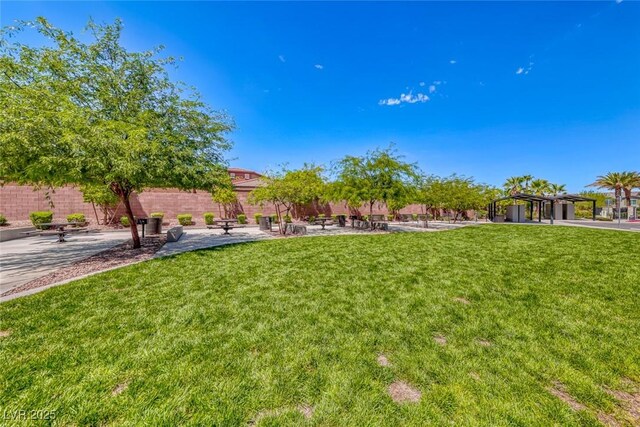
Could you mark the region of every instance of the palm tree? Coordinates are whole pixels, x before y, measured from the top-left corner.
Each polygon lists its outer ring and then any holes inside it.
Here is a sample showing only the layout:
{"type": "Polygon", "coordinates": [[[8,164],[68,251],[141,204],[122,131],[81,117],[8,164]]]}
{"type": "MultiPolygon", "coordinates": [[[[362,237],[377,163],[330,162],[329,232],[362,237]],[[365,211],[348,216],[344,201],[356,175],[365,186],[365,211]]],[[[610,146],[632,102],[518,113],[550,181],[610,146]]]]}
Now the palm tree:
{"type": "Polygon", "coordinates": [[[524,175],[519,179],[521,179],[523,183],[523,187],[522,191],[526,193],[530,192],[531,188],[531,183],[534,178],[532,175],[524,175]]]}
{"type": "Polygon", "coordinates": [[[536,195],[540,195],[543,196],[549,192],[550,192],[550,182],[544,179],[535,179],[531,181],[530,188],[532,193],[536,195]]]}
{"type": "Polygon", "coordinates": [[[565,194],[566,192],[566,185],[564,184],[555,184],[553,183],[549,185],[549,189],[553,196],[556,196],[560,194],[565,194]]]}
{"type": "Polygon", "coordinates": [[[614,194],[616,206],[616,212],[619,208],[619,198],[626,181],[625,178],[625,172],[610,172],[602,176],[598,176],[595,182],[588,185],[591,186],[601,188],[614,191],[614,194]]]}
{"type": "Polygon", "coordinates": [[[524,183],[523,177],[514,176],[509,178],[505,181],[503,186],[505,191],[508,195],[514,195],[523,191],[524,183]]]}
{"type": "MultiPolygon", "coordinates": [[[[548,180],[542,179],[535,179],[531,181],[530,188],[531,192],[535,195],[544,196],[550,191],[550,184],[548,180]]],[[[534,203],[534,210],[536,216],[538,213],[539,205],[534,203]]]]}

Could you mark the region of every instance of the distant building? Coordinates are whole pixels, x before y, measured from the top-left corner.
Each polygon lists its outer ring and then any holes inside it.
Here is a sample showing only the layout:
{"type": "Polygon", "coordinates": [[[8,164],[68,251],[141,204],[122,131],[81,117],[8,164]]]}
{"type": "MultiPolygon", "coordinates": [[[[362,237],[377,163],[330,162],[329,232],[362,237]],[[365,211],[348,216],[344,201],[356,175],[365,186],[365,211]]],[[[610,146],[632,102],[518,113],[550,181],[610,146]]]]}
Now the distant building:
{"type": "Polygon", "coordinates": [[[256,179],[261,177],[262,175],[254,171],[246,169],[240,168],[228,168],[228,172],[230,176],[232,181],[235,183],[239,181],[244,181],[256,179]]]}
{"type": "MultiPolygon", "coordinates": [[[[640,205],[640,193],[632,193],[630,200],[630,206],[627,206],[627,202],[623,192],[621,199],[620,207],[622,218],[638,218],[638,208],[640,205]]],[[[613,193],[607,193],[606,206],[602,210],[602,215],[605,216],[617,218],[615,194],[613,193]]]]}

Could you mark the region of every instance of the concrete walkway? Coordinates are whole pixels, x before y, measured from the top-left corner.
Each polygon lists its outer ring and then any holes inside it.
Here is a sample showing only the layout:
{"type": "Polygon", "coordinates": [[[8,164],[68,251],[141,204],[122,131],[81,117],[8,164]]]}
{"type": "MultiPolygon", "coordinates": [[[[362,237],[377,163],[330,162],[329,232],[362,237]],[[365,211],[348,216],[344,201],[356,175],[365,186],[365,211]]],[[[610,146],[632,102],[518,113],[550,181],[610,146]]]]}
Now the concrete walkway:
{"type": "Polygon", "coordinates": [[[181,238],[176,242],[168,242],[155,254],[155,258],[173,255],[185,252],[237,243],[241,243],[257,241],[272,238],[260,230],[256,227],[247,227],[245,228],[235,229],[231,230],[229,235],[223,235],[221,230],[201,229],[187,229],[181,238]]]}
{"type": "Polygon", "coordinates": [[[610,229],[626,231],[631,231],[640,232],[640,222],[630,222],[623,220],[618,224],[617,220],[611,221],[604,221],[582,220],[564,220],[555,222],[559,225],[578,226],[591,228],[606,229],[610,229]]]}
{"type": "Polygon", "coordinates": [[[67,243],[57,243],[57,236],[36,236],[13,240],[0,243],[0,294],[42,276],[119,244],[130,238],[130,231],[120,231],[116,232],[110,232],[83,234],[74,234],[67,236],[67,243]]]}

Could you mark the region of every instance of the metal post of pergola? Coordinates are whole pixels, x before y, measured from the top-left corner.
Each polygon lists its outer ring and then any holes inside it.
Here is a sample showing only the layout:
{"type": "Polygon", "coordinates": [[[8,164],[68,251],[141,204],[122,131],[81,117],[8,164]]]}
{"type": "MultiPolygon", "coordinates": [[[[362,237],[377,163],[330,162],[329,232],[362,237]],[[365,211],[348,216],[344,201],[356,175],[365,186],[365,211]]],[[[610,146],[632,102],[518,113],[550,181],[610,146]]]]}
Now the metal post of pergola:
{"type": "Polygon", "coordinates": [[[538,206],[539,204],[538,211],[538,222],[541,223],[542,221],[542,215],[543,203],[542,201],[538,201],[538,206]]]}

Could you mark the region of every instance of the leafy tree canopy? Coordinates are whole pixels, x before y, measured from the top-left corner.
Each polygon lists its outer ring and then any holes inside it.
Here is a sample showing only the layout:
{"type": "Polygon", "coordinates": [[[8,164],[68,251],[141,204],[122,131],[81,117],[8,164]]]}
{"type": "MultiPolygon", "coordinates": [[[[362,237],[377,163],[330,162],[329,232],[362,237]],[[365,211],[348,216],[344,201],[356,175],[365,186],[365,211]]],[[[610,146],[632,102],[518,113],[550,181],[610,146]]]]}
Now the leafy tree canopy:
{"type": "Polygon", "coordinates": [[[334,167],[336,179],[331,186],[330,199],[335,201],[340,200],[346,201],[347,205],[355,208],[367,203],[371,215],[375,203],[385,204],[389,209],[393,210],[408,205],[414,189],[412,184],[418,176],[417,165],[404,162],[400,156],[391,148],[368,151],[363,157],[347,156],[340,160],[334,167]]]}
{"type": "MultiPolygon", "coordinates": [[[[279,171],[269,172],[262,177],[262,185],[251,192],[249,196],[249,202],[253,204],[258,204],[271,203],[275,205],[279,223],[281,223],[282,214],[287,215],[295,205],[304,205],[324,198],[325,192],[325,180],[323,176],[323,168],[312,164],[306,164],[300,169],[294,170],[290,170],[284,167],[279,171]]],[[[284,228],[280,230],[284,233],[284,228]]]]}
{"type": "MultiPolygon", "coordinates": [[[[3,155],[0,159],[0,180],[23,183],[54,185],[73,184],[106,186],[124,202],[129,218],[134,220],[128,199],[131,193],[149,187],[164,187],[211,190],[226,174],[222,153],[230,147],[224,136],[234,126],[225,115],[211,110],[194,91],[187,91],[183,84],[170,81],[166,67],[176,65],[173,58],[159,56],[162,48],[141,52],[128,52],[120,43],[123,26],[119,19],[110,25],[100,25],[90,22],[87,26],[90,42],[86,43],[69,33],[55,27],[44,18],[39,18],[34,22],[24,22],[2,30],[0,49],[0,140],[3,155]],[[36,48],[17,42],[20,31],[35,30],[44,40],[36,48]]],[[[134,246],[140,246],[135,224],[131,221],[134,246]]]]}

